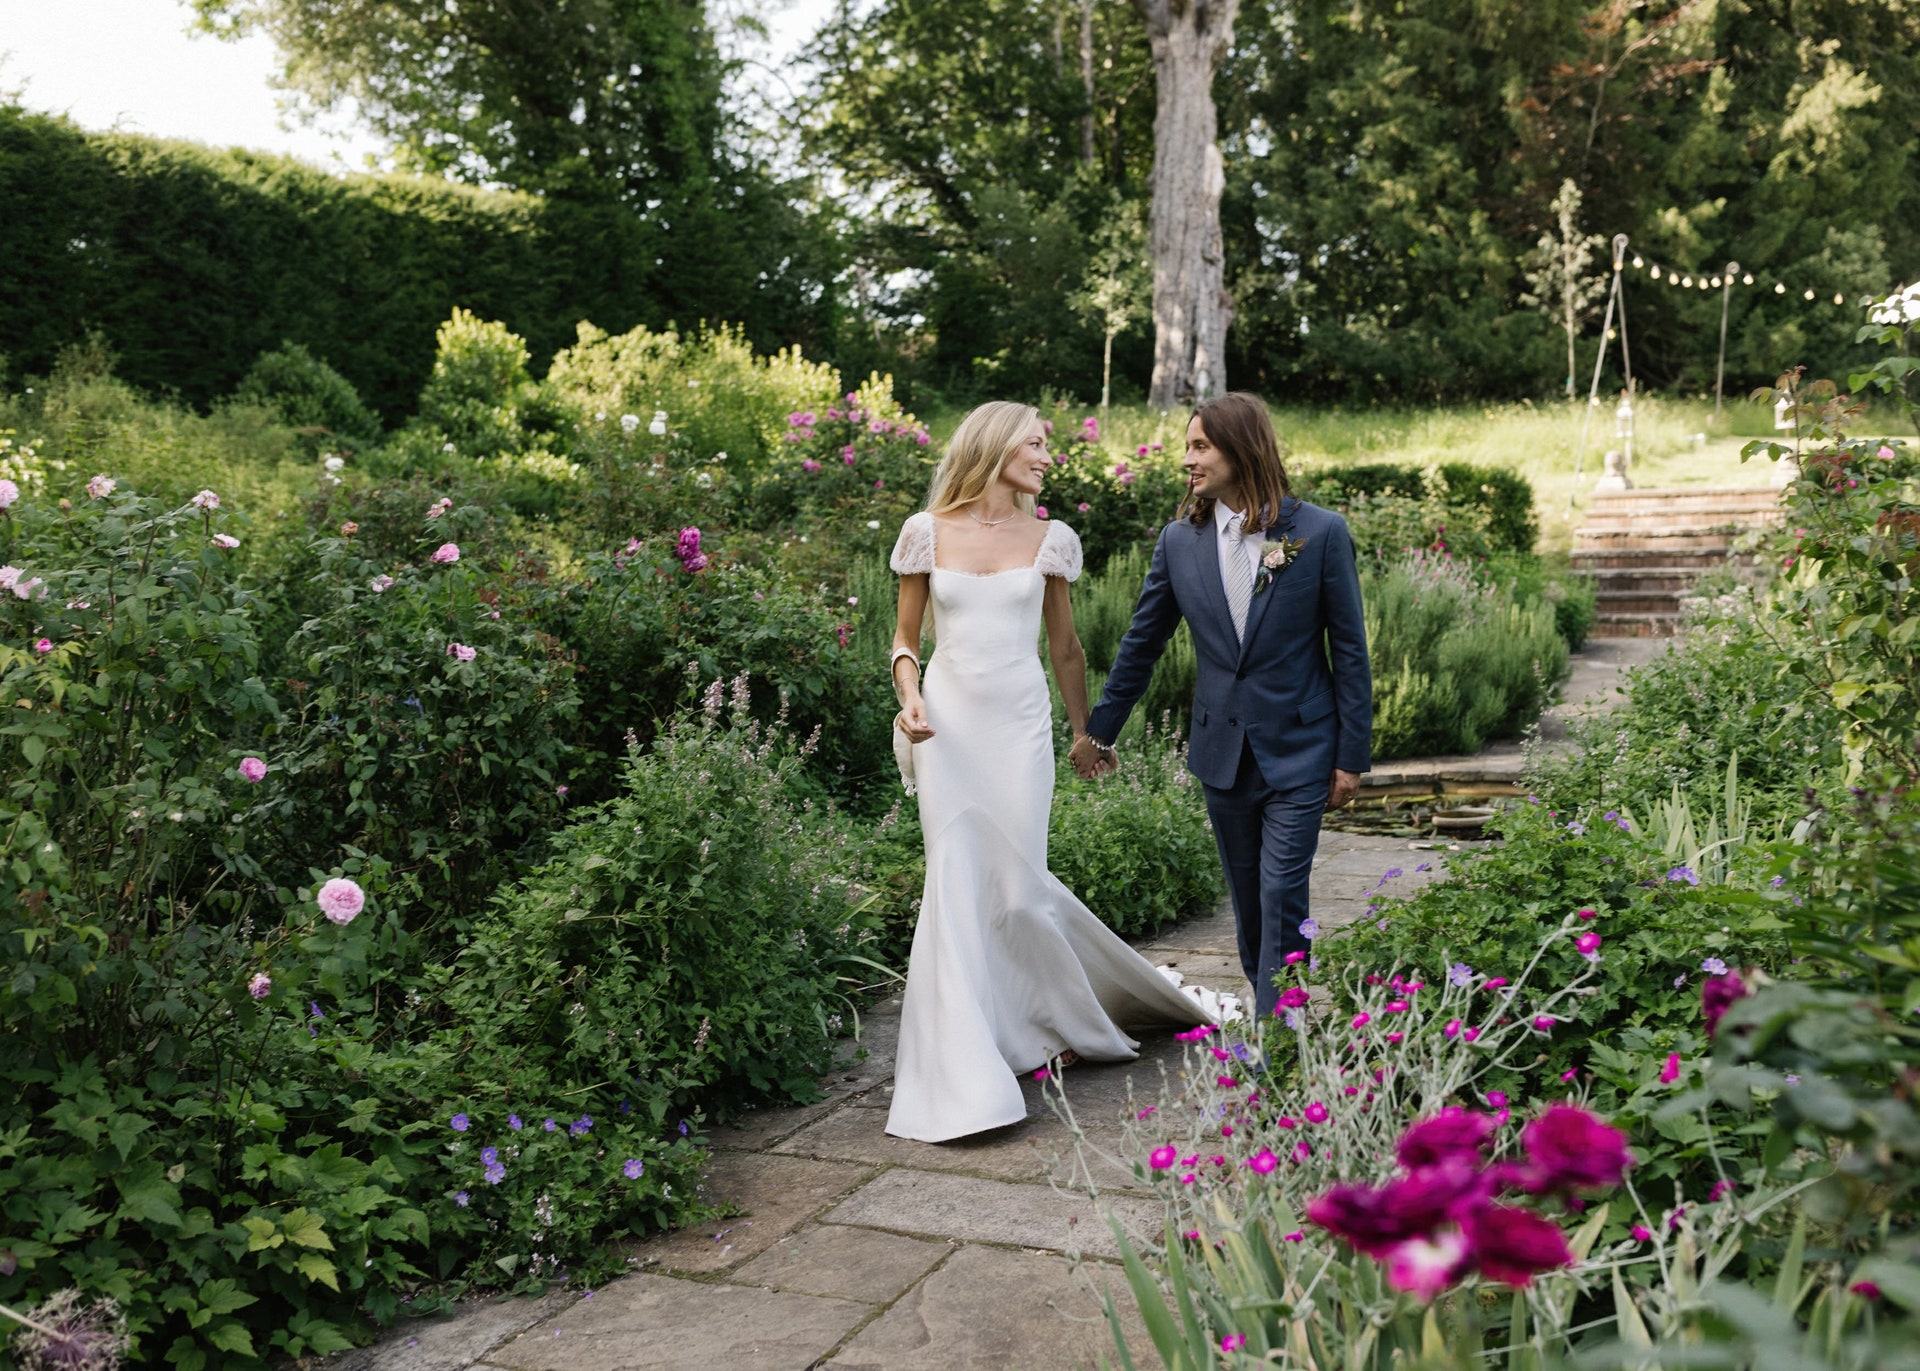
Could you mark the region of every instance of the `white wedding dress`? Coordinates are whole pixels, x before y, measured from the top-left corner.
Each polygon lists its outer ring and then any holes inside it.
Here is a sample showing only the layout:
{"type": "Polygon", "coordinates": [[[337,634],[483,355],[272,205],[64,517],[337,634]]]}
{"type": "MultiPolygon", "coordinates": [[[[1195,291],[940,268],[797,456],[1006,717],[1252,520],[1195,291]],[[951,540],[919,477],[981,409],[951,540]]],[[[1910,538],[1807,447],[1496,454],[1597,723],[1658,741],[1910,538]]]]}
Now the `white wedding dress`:
{"type": "Polygon", "coordinates": [[[935,520],[923,511],[906,520],[890,564],[897,574],[929,573],[936,649],[924,673],[922,692],[934,737],[911,748],[912,784],[917,791],[926,850],[926,881],[910,957],[888,1134],[931,1143],[1020,1122],[1027,1114],[1017,1074],[1031,1072],[1068,1048],[1090,1061],[1132,1060],[1140,1047],[1122,1028],[1159,1022],[1187,1026],[1209,1021],[1209,1015],[1108,928],[1047,870],[1048,830],[1055,774],[1050,697],[1038,647],[1046,576],[1078,577],[1082,566],[1079,539],[1066,525],[1051,521],[1033,565],[990,574],[966,574],[935,565],[935,520]]]}

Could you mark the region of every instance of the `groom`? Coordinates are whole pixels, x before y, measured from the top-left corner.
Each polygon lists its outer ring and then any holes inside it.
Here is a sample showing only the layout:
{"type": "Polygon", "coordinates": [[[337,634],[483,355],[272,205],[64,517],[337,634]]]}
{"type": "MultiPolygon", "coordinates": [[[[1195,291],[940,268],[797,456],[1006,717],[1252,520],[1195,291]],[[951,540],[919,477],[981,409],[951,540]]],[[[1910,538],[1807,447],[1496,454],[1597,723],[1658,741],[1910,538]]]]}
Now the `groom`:
{"type": "Polygon", "coordinates": [[[1131,622],[1072,761],[1082,775],[1103,774],[1114,766],[1112,743],[1146,688],[1165,645],[1182,617],[1189,624],[1198,662],[1188,767],[1201,782],[1235,910],[1241,958],[1262,1021],[1274,1011],[1287,954],[1307,950],[1308,884],[1323,812],[1349,803],[1370,766],[1371,678],[1355,550],[1343,518],[1292,496],[1266,407],[1253,395],[1231,393],[1200,403],[1189,422],[1184,465],[1190,476],[1191,514],[1163,528],[1131,622]]]}

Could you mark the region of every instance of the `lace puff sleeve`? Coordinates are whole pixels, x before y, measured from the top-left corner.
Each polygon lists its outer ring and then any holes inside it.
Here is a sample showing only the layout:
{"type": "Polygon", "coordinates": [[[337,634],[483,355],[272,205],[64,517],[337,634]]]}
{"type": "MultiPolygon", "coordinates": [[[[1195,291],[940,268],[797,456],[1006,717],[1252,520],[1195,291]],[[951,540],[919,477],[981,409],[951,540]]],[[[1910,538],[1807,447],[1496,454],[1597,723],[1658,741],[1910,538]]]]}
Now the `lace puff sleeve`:
{"type": "Polygon", "coordinates": [[[890,569],[898,575],[927,574],[934,569],[935,549],[934,540],[935,534],[932,516],[924,511],[912,515],[904,522],[889,562],[890,569]]]}
{"type": "Polygon", "coordinates": [[[1034,567],[1044,575],[1064,577],[1069,582],[1078,580],[1083,568],[1083,557],[1081,543],[1076,533],[1065,523],[1051,521],[1034,567]]]}

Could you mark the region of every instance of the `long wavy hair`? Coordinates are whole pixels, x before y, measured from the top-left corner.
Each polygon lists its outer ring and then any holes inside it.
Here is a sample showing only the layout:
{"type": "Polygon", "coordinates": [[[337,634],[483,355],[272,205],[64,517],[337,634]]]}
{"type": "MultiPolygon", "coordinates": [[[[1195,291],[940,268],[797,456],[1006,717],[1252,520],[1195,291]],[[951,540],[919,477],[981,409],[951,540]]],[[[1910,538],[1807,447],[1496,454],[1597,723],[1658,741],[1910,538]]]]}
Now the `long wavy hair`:
{"type": "MultiPolygon", "coordinates": [[[[1025,441],[1040,412],[1034,407],[1013,402],[989,401],[969,411],[951,437],[932,479],[926,509],[935,514],[958,509],[983,498],[999,479],[1005,466],[1025,441]]],[[[1017,494],[1014,503],[1026,514],[1033,515],[1037,503],[1033,495],[1017,494]]]]}
{"type": "MultiPolygon", "coordinates": [[[[1208,440],[1228,460],[1247,507],[1245,532],[1250,535],[1265,531],[1279,518],[1283,500],[1292,493],[1277,437],[1264,402],[1248,392],[1230,392],[1198,404],[1189,419],[1198,418],[1208,440]]],[[[1204,525],[1213,518],[1216,501],[1208,496],[1195,500],[1188,516],[1195,525],[1204,525]]]]}

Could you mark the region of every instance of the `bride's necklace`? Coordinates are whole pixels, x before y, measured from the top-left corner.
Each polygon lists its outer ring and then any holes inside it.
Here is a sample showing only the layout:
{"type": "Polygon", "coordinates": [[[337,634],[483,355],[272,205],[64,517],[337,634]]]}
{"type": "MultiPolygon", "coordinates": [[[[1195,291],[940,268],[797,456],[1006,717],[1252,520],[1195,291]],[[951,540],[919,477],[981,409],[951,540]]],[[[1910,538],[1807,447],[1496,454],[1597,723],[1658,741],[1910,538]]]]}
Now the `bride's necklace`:
{"type": "Polygon", "coordinates": [[[969,508],[967,512],[976,522],[986,527],[994,527],[1009,521],[1016,517],[1019,511],[1017,509],[1012,513],[999,519],[984,519],[978,514],[969,508]]]}

